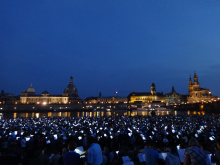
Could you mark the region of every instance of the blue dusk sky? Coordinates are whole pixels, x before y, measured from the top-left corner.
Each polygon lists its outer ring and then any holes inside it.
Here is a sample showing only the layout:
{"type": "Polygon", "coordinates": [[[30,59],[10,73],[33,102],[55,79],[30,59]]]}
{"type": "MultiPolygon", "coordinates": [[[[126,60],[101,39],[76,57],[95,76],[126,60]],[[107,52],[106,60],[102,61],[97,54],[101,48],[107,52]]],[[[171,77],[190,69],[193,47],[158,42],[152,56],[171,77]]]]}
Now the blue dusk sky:
{"type": "Polygon", "coordinates": [[[115,91],[119,91],[119,96],[126,96],[131,92],[150,92],[151,83],[155,83],[157,92],[170,93],[173,85],[179,94],[188,94],[188,79],[196,71],[201,87],[210,89],[213,95],[220,96],[220,0],[214,0],[64,0],[0,0],[0,68],[1,72],[0,81],[0,90],[17,95],[26,90],[33,84],[37,94],[41,94],[45,89],[51,94],[61,94],[68,85],[70,76],[73,76],[75,85],[81,98],[96,96],[101,92],[103,96],[115,96],[115,91]]]}

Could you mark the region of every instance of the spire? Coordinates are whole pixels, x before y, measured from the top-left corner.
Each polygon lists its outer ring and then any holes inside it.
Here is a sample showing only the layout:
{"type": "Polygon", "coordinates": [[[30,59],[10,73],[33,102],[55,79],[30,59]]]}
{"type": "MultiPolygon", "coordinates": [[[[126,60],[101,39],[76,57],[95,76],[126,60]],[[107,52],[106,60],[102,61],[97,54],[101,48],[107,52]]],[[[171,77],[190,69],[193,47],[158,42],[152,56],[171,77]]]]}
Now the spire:
{"type": "Polygon", "coordinates": [[[198,78],[196,74],[196,72],[194,72],[194,78],[193,76],[194,82],[194,83],[198,83],[198,78]]]}
{"type": "Polygon", "coordinates": [[[73,84],[73,77],[71,75],[70,80],[70,84],[73,84]]]}
{"type": "Polygon", "coordinates": [[[173,85],[172,88],[172,92],[176,91],[175,90],[173,85]]]}
{"type": "Polygon", "coordinates": [[[191,74],[189,80],[189,85],[193,85],[192,84],[191,74]]]}
{"type": "Polygon", "coordinates": [[[156,95],[156,90],[155,85],[156,84],[152,83],[151,88],[151,93],[152,95],[156,95]]]}

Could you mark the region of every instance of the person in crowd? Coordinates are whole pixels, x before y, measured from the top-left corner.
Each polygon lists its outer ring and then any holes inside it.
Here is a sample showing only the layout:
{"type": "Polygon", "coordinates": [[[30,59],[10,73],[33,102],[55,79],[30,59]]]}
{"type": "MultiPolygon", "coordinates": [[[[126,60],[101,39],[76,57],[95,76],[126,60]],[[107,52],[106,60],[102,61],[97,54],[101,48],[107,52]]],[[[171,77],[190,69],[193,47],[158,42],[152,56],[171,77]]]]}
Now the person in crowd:
{"type": "MultiPolygon", "coordinates": [[[[41,159],[42,161],[47,162],[53,160],[51,156],[54,150],[56,150],[60,153],[62,153],[62,149],[67,147],[70,141],[76,142],[78,146],[83,146],[85,151],[91,148],[93,148],[91,144],[87,144],[87,137],[92,135],[97,140],[94,144],[99,144],[102,149],[106,151],[105,154],[107,157],[107,164],[121,164],[121,154],[128,156],[137,164],[137,152],[131,151],[134,149],[138,152],[146,144],[153,142],[154,148],[158,151],[164,151],[164,147],[172,148],[178,145],[182,148],[188,148],[188,139],[198,136],[198,140],[202,137],[204,138],[200,140],[203,150],[210,156],[209,152],[215,153],[214,147],[209,146],[216,146],[214,139],[220,136],[220,115],[179,115],[181,116],[167,115],[162,116],[156,115],[154,116],[114,116],[92,117],[54,117],[32,118],[8,118],[0,119],[0,159],[5,159],[8,153],[12,152],[9,146],[14,143],[15,144],[15,151],[21,155],[22,159],[21,161],[23,165],[29,165],[39,164],[37,160],[41,159]],[[46,149],[44,153],[40,154],[43,149],[46,149]],[[117,155],[115,151],[120,151],[117,155]],[[168,143],[165,142],[167,138],[168,143]]],[[[87,157],[82,160],[86,161],[87,157]]],[[[214,155],[218,156],[218,152],[214,155]]],[[[63,159],[63,153],[61,159],[63,159]]]]}
{"type": "Polygon", "coordinates": [[[80,155],[73,150],[75,150],[77,146],[76,142],[71,141],[68,145],[68,149],[69,151],[64,153],[63,158],[63,164],[66,165],[81,165],[82,163],[80,157],[80,155]]]}
{"type": "Polygon", "coordinates": [[[94,137],[90,136],[89,136],[87,140],[88,140],[88,146],[90,146],[87,152],[87,164],[90,165],[101,165],[103,161],[102,151],[100,145],[97,143],[96,142],[94,137]]]}
{"type": "Polygon", "coordinates": [[[200,145],[197,139],[195,138],[191,138],[189,142],[189,147],[185,150],[184,155],[184,165],[206,165],[207,156],[204,151],[200,148],[200,145]]]}
{"type": "Polygon", "coordinates": [[[167,154],[166,159],[165,157],[166,165],[179,165],[180,161],[178,155],[177,157],[177,152],[176,147],[172,147],[170,150],[166,150],[168,151],[167,154]]]}
{"type": "Polygon", "coordinates": [[[20,153],[19,154],[17,150],[16,152],[17,147],[16,149],[16,145],[17,144],[13,143],[9,145],[7,152],[6,152],[1,155],[0,162],[1,165],[21,165],[21,158],[22,160],[20,153]]]}
{"type": "Polygon", "coordinates": [[[213,154],[212,161],[214,163],[216,163],[216,165],[220,165],[220,138],[218,138],[216,139],[216,143],[217,151],[216,149],[214,156],[213,154]]]}
{"type": "Polygon", "coordinates": [[[38,164],[43,165],[49,165],[50,163],[50,159],[49,158],[50,154],[50,150],[47,148],[46,148],[43,150],[42,151],[40,155],[38,160],[38,164]]]}
{"type": "Polygon", "coordinates": [[[151,140],[148,144],[148,147],[145,149],[140,150],[140,152],[142,152],[145,156],[145,165],[156,165],[159,158],[159,152],[153,148],[153,143],[151,140]]]}
{"type": "Polygon", "coordinates": [[[53,165],[60,165],[61,163],[61,156],[58,150],[54,150],[52,155],[50,159],[50,164],[53,165]]]}
{"type": "Polygon", "coordinates": [[[216,156],[216,158],[217,162],[216,160],[217,164],[218,165],[220,165],[220,139],[219,137],[216,141],[217,146],[217,150],[215,154],[216,156]]]}

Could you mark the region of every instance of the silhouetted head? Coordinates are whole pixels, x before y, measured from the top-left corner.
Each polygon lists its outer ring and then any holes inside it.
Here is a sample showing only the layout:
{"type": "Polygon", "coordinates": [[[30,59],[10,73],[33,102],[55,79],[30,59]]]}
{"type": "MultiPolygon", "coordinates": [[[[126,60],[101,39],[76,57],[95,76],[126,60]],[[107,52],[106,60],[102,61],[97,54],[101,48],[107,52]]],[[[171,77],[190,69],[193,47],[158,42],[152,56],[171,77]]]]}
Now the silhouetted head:
{"type": "Polygon", "coordinates": [[[72,151],[75,150],[75,149],[77,146],[76,142],[71,141],[68,145],[68,149],[72,151]]]}
{"type": "Polygon", "coordinates": [[[196,138],[192,138],[189,140],[189,144],[190,148],[192,146],[198,146],[199,148],[200,145],[197,139],[196,138]]]}

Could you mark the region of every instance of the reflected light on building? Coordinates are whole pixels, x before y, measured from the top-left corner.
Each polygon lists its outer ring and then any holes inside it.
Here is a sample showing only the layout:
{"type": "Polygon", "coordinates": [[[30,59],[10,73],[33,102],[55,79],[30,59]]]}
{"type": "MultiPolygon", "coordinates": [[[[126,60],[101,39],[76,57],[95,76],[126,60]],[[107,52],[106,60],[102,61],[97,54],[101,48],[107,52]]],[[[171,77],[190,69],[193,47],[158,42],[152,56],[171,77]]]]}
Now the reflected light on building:
{"type": "Polygon", "coordinates": [[[51,117],[52,116],[52,112],[48,112],[48,117],[51,117]]]}
{"type": "Polygon", "coordinates": [[[36,113],[36,118],[39,118],[39,113],[36,113]]]}
{"type": "Polygon", "coordinates": [[[204,105],[202,105],[201,104],[200,109],[203,109],[204,107],[204,105]]]}

